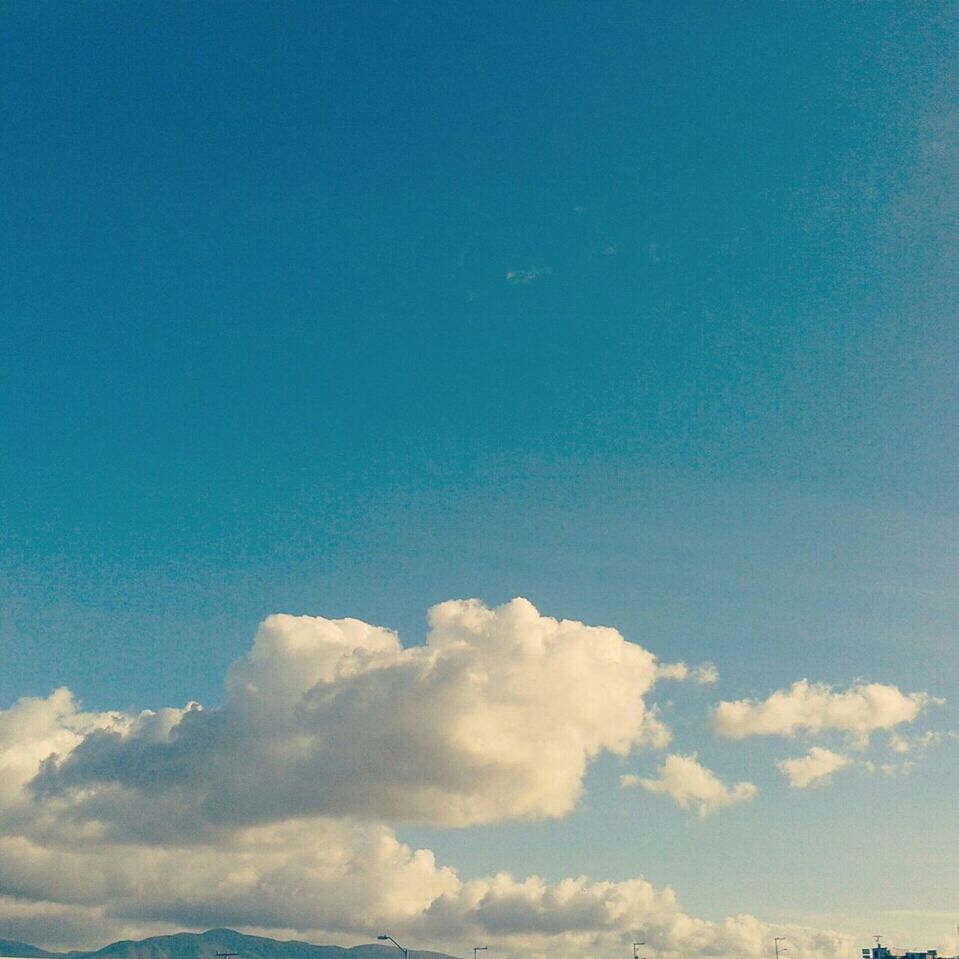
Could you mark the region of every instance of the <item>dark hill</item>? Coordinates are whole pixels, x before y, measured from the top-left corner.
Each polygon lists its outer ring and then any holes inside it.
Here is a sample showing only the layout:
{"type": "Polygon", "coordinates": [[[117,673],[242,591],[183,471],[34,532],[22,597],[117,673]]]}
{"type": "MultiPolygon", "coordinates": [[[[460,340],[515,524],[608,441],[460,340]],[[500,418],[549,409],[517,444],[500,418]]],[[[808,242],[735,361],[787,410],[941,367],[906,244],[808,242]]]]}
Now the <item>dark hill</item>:
{"type": "MultiPolygon", "coordinates": [[[[216,952],[238,953],[238,959],[401,959],[399,951],[395,947],[372,943],[347,948],[327,945],[316,945],[295,940],[279,941],[264,937],[247,935],[228,929],[214,929],[203,933],[182,933],[153,937],[138,941],[126,940],[115,942],[93,952],[74,951],[67,954],[51,953],[22,943],[0,939],[0,955],[23,957],[27,959],[215,959],[216,952]]],[[[444,954],[410,949],[417,959],[453,959],[444,954]]]]}
{"type": "Polygon", "coordinates": [[[0,939],[0,956],[35,957],[38,959],[50,959],[58,955],[24,943],[12,940],[0,939]]]}

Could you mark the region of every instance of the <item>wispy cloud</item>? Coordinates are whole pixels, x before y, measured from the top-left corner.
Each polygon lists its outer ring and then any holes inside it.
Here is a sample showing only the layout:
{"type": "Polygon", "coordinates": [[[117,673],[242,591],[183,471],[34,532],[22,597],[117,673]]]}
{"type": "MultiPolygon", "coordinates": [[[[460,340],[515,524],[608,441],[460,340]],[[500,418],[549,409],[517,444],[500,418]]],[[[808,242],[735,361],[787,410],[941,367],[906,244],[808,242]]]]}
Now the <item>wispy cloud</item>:
{"type": "Polygon", "coordinates": [[[657,669],[657,678],[681,681],[691,681],[698,685],[709,685],[716,684],[720,678],[717,666],[710,662],[705,662],[691,668],[684,661],[674,663],[660,664],[657,669]]]}
{"type": "Polygon", "coordinates": [[[889,746],[892,751],[901,754],[907,754],[917,752],[923,752],[933,746],[940,744],[945,736],[941,733],[932,730],[928,730],[923,733],[911,736],[896,732],[891,734],[889,738],[889,746]]]}
{"type": "Polygon", "coordinates": [[[549,267],[539,267],[534,265],[525,269],[510,270],[506,274],[506,280],[515,285],[521,285],[528,284],[540,279],[545,276],[549,275],[551,271],[549,267]]]}

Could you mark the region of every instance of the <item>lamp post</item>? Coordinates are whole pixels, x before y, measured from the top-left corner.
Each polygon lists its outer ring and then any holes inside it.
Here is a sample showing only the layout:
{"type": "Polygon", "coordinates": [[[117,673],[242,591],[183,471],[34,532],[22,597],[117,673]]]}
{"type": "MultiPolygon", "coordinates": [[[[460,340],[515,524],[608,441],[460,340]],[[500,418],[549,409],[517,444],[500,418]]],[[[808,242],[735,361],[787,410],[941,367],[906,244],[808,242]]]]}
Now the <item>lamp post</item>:
{"type": "Polygon", "coordinates": [[[488,947],[484,945],[485,946],[473,946],[473,959],[477,959],[477,953],[480,951],[484,951],[488,949],[488,947]]]}
{"type": "Polygon", "coordinates": [[[376,939],[383,941],[391,941],[404,955],[404,959],[409,959],[409,950],[399,944],[393,937],[386,935],[379,935],[376,939]]]}

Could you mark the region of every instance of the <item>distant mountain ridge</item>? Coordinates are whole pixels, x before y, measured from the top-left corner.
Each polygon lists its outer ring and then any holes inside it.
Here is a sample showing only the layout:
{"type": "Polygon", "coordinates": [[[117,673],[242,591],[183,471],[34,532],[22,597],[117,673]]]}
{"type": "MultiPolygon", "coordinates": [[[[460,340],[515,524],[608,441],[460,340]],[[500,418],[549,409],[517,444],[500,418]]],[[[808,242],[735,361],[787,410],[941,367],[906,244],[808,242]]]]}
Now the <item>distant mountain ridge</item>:
{"type": "Polygon", "coordinates": [[[58,955],[38,948],[34,946],[17,941],[0,938],[0,956],[34,957],[34,959],[50,959],[58,955]]]}
{"type": "MultiPolygon", "coordinates": [[[[396,947],[372,943],[347,948],[329,945],[317,945],[295,940],[282,941],[239,933],[233,930],[220,928],[201,933],[181,933],[152,937],[137,941],[123,940],[112,943],[96,951],[73,951],[66,953],[54,953],[17,941],[0,939],[0,956],[14,956],[26,959],[214,959],[217,952],[236,952],[239,959],[400,959],[396,947]]],[[[418,959],[456,959],[441,953],[410,949],[418,959]]]]}

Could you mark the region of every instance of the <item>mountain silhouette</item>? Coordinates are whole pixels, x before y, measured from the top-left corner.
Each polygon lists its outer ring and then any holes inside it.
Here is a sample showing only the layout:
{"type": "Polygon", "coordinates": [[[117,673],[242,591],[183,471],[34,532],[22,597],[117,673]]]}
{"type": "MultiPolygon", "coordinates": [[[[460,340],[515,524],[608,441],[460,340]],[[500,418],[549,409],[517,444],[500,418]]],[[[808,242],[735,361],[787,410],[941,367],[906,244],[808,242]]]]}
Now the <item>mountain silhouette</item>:
{"type": "Polygon", "coordinates": [[[26,944],[15,940],[4,939],[0,938],[0,956],[33,957],[36,959],[49,959],[58,955],[31,945],[26,944]]]}
{"type": "MultiPolygon", "coordinates": [[[[181,933],[151,937],[139,941],[127,940],[117,941],[95,951],[73,951],[66,953],[54,953],[17,941],[0,939],[0,956],[13,956],[28,959],[215,959],[217,953],[238,953],[238,959],[401,959],[395,946],[372,943],[347,948],[329,945],[317,945],[295,940],[281,941],[265,937],[246,935],[229,929],[219,928],[200,933],[181,933]]],[[[442,953],[409,949],[414,959],[456,959],[442,953]]]]}

